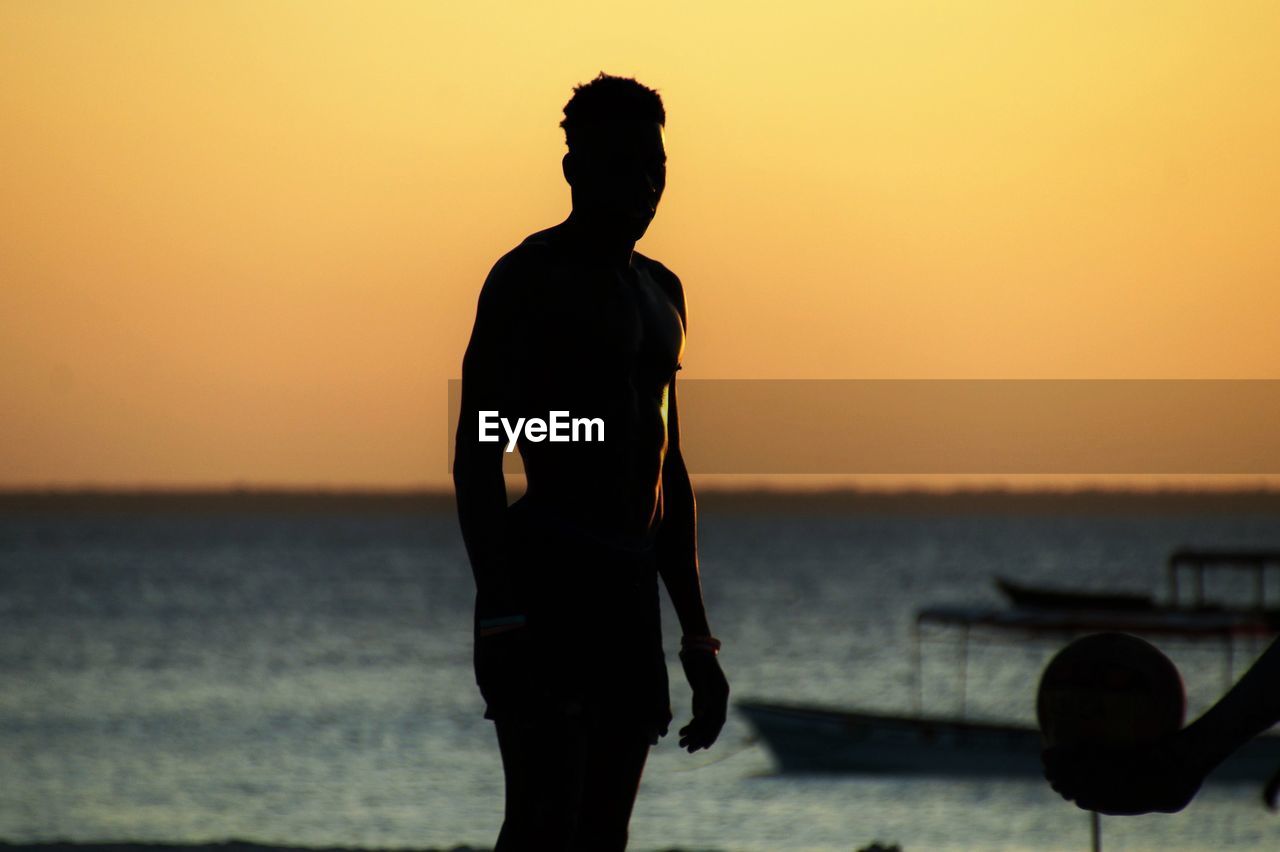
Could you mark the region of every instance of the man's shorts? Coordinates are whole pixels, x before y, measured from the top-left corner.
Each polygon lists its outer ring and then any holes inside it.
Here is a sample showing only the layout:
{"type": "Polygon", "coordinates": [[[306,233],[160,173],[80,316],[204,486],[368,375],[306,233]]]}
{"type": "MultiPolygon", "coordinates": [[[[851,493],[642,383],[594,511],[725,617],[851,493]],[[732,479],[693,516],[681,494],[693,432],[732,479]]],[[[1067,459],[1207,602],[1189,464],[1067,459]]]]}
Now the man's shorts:
{"type": "MultiPolygon", "coordinates": [[[[633,724],[648,730],[652,744],[667,731],[672,718],[661,632],[658,580],[653,545],[628,548],[592,536],[541,510],[523,498],[506,510],[505,560],[525,605],[526,626],[482,638],[476,631],[476,679],[486,703],[485,717],[535,724],[573,716],[611,724],[633,724]]],[[[508,614],[485,612],[485,602],[477,599],[476,618],[508,614]]]]}

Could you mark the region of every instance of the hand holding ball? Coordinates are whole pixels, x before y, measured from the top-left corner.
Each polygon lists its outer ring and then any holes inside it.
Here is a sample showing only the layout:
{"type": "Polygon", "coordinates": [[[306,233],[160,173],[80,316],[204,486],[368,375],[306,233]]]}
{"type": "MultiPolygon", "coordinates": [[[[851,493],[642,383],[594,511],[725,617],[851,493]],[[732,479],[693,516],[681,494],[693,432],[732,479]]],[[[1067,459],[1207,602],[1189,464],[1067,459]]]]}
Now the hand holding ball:
{"type": "Polygon", "coordinates": [[[1199,777],[1186,771],[1169,746],[1182,726],[1185,710],[1185,689],[1177,669],[1165,655],[1143,639],[1120,633],[1100,633],[1076,640],[1053,657],[1042,675],[1037,696],[1037,716],[1044,743],[1045,774],[1054,789],[1083,808],[1111,814],[1137,814],[1156,810],[1170,812],[1183,808],[1199,788],[1199,777]]]}

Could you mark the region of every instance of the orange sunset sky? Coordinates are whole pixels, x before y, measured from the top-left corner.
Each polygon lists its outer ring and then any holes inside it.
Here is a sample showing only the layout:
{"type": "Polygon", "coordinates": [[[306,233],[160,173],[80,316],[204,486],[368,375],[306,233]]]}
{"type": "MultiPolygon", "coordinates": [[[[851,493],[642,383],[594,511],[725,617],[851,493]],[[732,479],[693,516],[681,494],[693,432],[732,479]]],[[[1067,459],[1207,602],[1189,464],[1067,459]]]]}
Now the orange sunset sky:
{"type": "Polygon", "coordinates": [[[266,485],[396,487],[445,485],[447,379],[458,377],[480,283],[500,253],[568,213],[559,112],[574,86],[601,71],[635,76],[661,91],[668,109],[669,188],[642,249],[683,277],[691,311],[683,378],[1280,378],[1280,62],[1280,5],[1269,2],[858,2],[798,3],[75,2],[5,0],[0,18],[0,487],[266,485]]]}

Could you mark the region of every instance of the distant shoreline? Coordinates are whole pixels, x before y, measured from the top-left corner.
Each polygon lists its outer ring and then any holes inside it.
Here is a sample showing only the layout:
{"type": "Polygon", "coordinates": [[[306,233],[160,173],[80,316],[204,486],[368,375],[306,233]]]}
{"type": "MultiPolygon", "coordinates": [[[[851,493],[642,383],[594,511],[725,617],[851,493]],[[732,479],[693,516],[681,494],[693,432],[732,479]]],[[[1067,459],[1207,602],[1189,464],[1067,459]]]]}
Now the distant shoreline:
{"type": "MultiPolygon", "coordinates": [[[[698,491],[699,508],[708,513],[810,514],[827,515],[862,514],[1091,514],[1280,513],[1280,489],[1198,490],[1183,488],[1139,490],[1094,488],[1070,490],[1017,490],[1013,489],[903,490],[842,489],[801,491],[702,489],[698,491]]],[[[200,489],[58,489],[0,489],[0,514],[91,513],[143,513],[424,514],[453,513],[454,495],[444,490],[376,490],[257,488],[200,489]]]]}

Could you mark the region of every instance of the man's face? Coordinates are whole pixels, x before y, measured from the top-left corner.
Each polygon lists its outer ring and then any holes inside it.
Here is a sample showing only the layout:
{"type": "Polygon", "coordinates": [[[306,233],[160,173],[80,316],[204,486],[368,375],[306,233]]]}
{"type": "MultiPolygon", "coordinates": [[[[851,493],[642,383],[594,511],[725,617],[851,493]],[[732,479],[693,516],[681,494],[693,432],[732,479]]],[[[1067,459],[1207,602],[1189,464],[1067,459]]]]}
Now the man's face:
{"type": "Polygon", "coordinates": [[[592,126],[585,143],[573,150],[566,163],[566,176],[571,184],[575,212],[621,237],[636,241],[644,234],[655,213],[665,187],[666,175],[666,155],[662,125],[638,121],[613,121],[592,126]]]}

